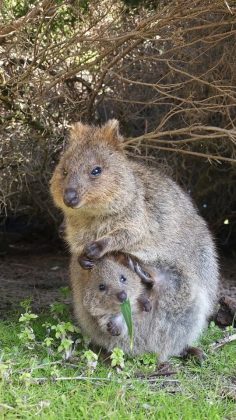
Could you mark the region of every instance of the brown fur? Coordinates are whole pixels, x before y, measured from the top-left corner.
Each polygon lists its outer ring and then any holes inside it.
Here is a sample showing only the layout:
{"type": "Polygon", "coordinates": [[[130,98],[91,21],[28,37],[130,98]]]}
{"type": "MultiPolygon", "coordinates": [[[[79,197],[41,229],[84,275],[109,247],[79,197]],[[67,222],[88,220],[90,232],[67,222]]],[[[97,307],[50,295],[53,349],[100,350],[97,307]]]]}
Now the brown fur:
{"type": "Polygon", "coordinates": [[[153,264],[160,263],[166,264],[181,273],[182,279],[201,285],[209,305],[210,312],[217,292],[218,278],[218,265],[214,246],[211,236],[203,219],[199,216],[188,195],[184,193],[180,187],[165,175],[156,170],[128,159],[122,147],[122,139],[119,133],[117,121],[111,120],[101,128],[93,127],[79,123],[75,124],[72,129],[70,143],[59,163],[53,175],[51,183],[51,192],[56,205],[61,208],[65,216],[66,226],[66,239],[73,254],[82,255],[81,264],[90,268],[105,254],[116,251],[128,253],[136,257],[143,263],[153,264]],[[64,190],[69,187],[75,189],[80,199],[77,208],[71,208],[66,206],[63,201],[64,190]],[[98,178],[92,179],[90,175],[91,170],[98,165],[104,169],[98,178]],[[63,169],[67,174],[63,176],[63,169]]]}
{"type": "Polygon", "coordinates": [[[110,351],[117,346],[121,348],[127,353],[135,355],[153,351],[158,355],[160,363],[166,360],[172,355],[179,355],[187,349],[199,336],[202,330],[206,325],[209,312],[209,307],[214,300],[214,296],[206,300],[207,291],[206,286],[202,288],[201,282],[194,283],[184,277],[176,270],[171,267],[160,265],[150,271],[154,287],[147,290],[135,273],[110,256],[103,259],[90,271],[85,271],[79,265],[75,254],[71,262],[71,280],[75,315],[83,332],[90,337],[93,343],[110,351]],[[134,328],[134,347],[131,352],[127,328],[121,313],[120,302],[117,297],[120,291],[125,291],[131,303],[134,328]],[[146,296],[148,292],[152,305],[152,310],[146,313],[142,312],[139,303],[140,297],[146,296]],[[100,284],[106,285],[106,289],[102,291],[98,289],[100,284]],[[127,282],[121,283],[121,275],[125,276],[127,282]]]}

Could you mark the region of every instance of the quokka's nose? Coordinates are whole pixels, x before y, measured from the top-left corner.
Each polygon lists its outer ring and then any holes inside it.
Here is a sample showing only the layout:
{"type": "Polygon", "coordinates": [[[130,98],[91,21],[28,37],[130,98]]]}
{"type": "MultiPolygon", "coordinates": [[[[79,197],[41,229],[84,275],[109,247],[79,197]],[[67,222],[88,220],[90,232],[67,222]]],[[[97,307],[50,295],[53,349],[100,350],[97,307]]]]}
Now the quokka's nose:
{"type": "Polygon", "coordinates": [[[118,293],[117,296],[118,300],[122,303],[127,299],[127,295],[125,291],[122,291],[118,293]]]}
{"type": "Polygon", "coordinates": [[[79,202],[79,198],[77,192],[74,188],[66,188],[64,192],[63,200],[66,206],[71,207],[75,207],[79,202]]]}

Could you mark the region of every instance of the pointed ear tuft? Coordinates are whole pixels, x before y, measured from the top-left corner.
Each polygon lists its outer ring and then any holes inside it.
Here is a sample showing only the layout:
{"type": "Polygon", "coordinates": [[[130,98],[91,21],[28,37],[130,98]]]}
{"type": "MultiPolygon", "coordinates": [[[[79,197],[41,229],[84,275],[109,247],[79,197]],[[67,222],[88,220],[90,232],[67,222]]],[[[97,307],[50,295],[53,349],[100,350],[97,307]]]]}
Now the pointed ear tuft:
{"type": "Polygon", "coordinates": [[[123,137],[121,135],[119,131],[119,121],[115,119],[111,119],[101,127],[101,130],[105,138],[109,140],[115,140],[121,142],[123,141],[123,137]]]}
{"type": "Polygon", "coordinates": [[[82,136],[83,138],[85,134],[86,134],[89,128],[89,126],[80,122],[76,122],[71,126],[70,135],[70,140],[73,141],[79,140],[82,136]]]}

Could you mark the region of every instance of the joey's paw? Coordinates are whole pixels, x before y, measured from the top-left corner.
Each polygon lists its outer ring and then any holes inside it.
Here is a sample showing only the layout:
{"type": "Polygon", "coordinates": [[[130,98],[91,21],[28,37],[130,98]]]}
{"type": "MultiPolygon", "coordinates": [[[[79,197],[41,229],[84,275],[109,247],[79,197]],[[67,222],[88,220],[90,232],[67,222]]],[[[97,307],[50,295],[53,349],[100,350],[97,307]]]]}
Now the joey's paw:
{"type": "Polygon", "coordinates": [[[82,255],[78,257],[78,262],[83,269],[88,270],[92,269],[94,267],[95,263],[87,258],[88,257],[83,254],[82,255]]]}
{"type": "Polygon", "coordinates": [[[117,336],[121,335],[121,330],[119,326],[111,320],[107,324],[107,331],[113,336],[117,336]]]}
{"type": "Polygon", "coordinates": [[[147,301],[143,303],[143,311],[148,312],[150,312],[152,310],[152,306],[150,301],[148,299],[147,301]]]}
{"type": "Polygon", "coordinates": [[[107,243],[106,239],[99,239],[101,240],[94,241],[90,243],[85,247],[84,251],[84,255],[90,260],[97,260],[101,258],[104,254],[105,253],[104,251],[107,243]]]}
{"type": "Polygon", "coordinates": [[[147,297],[142,296],[138,298],[138,300],[141,310],[145,312],[150,312],[152,309],[152,305],[150,301],[147,297]]]}

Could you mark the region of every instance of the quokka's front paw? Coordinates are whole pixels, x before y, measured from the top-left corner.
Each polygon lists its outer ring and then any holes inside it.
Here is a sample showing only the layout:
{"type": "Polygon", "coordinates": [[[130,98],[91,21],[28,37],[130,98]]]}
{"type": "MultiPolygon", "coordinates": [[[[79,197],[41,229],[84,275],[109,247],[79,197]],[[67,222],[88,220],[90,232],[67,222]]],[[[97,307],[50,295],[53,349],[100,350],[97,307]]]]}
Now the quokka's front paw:
{"type": "Polygon", "coordinates": [[[121,331],[122,333],[120,326],[115,323],[114,321],[110,320],[107,324],[107,331],[113,336],[117,336],[121,335],[121,331]]]}
{"type": "Polygon", "coordinates": [[[82,254],[78,257],[78,262],[83,269],[85,270],[89,270],[93,268],[95,264],[92,260],[88,259],[86,255],[82,254]]]}
{"type": "Polygon", "coordinates": [[[104,238],[90,243],[84,248],[84,252],[83,254],[90,260],[98,260],[104,255],[106,246],[107,244],[107,240],[104,238]]]}

